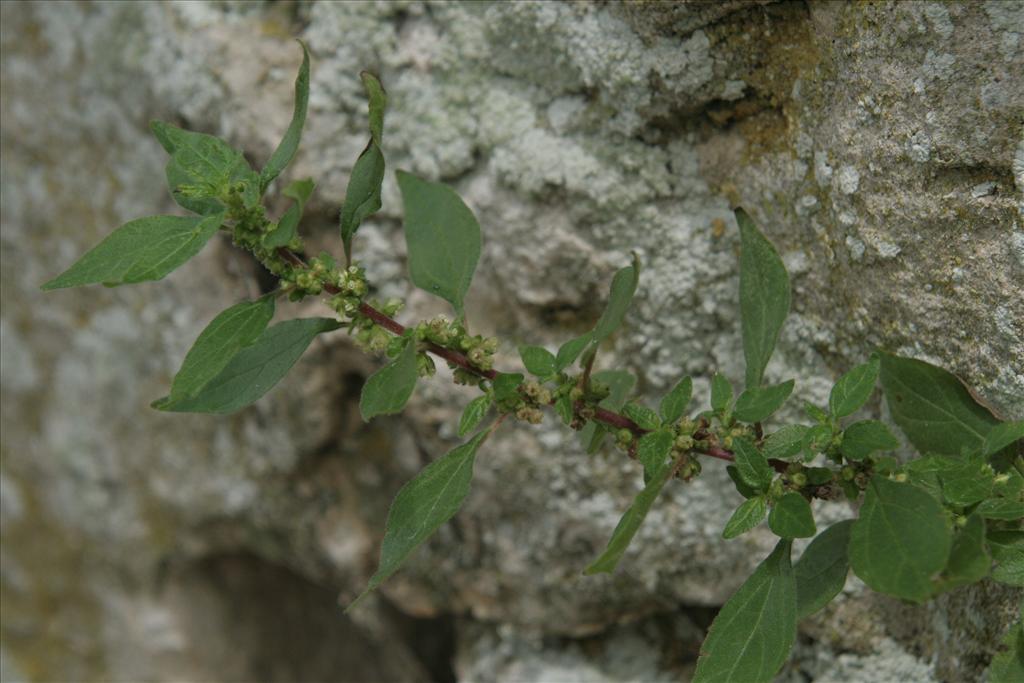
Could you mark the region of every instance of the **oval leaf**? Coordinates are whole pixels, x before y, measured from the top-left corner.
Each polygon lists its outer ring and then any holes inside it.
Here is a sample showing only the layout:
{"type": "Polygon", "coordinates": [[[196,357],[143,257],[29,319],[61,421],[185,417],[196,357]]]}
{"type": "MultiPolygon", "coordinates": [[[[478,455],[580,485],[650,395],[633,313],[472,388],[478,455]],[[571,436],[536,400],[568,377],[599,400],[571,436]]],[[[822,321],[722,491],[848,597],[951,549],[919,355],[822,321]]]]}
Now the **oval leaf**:
{"type": "Polygon", "coordinates": [[[556,371],[560,372],[576,361],[580,354],[593,339],[593,335],[589,332],[566,342],[559,348],[556,357],[556,371]]]}
{"type": "Polygon", "coordinates": [[[990,574],[992,560],[986,548],[985,523],[981,516],[974,514],[968,517],[964,526],[957,531],[952,544],[952,549],[946,567],[943,571],[938,583],[939,590],[945,591],[979,581],[990,574]]]}
{"type": "Polygon", "coordinates": [[[952,455],[983,452],[989,435],[999,422],[990,412],[975,401],[959,379],[945,370],[918,360],[881,353],[881,382],[893,419],[919,451],[952,455]]]}
{"type": "Polygon", "coordinates": [[[773,507],[769,516],[769,526],[774,533],[782,538],[808,538],[814,536],[817,531],[810,504],[803,496],[795,492],[788,492],[781,497],[773,507]]]}
{"type": "Polygon", "coordinates": [[[662,399],[659,406],[659,411],[665,424],[670,424],[676,422],[683,416],[692,396],[692,379],[689,377],[685,377],[678,382],[662,399]]]}
{"type": "Polygon", "coordinates": [[[555,373],[556,369],[556,357],[547,350],[542,347],[536,346],[524,346],[519,348],[519,352],[524,365],[528,372],[539,377],[546,377],[555,373]]]}
{"type": "Polygon", "coordinates": [[[722,413],[727,410],[732,399],[733,391],[731,384],[725,376],[717,372],[712,378],[711,383],[711,395],[710,400],[712,409],[717,413],[722,413]]]}
{"type": "Polygon", "coordinates": [[[832,388],[829,400],[829,407],[833,417],[841,417],[851,414],[864,405],[870,397],[874,389],[880,366],[879,360],[876,355],[867,362],[852,369],[841,377],[832,388]]]}
{"type": "Polygon", "coordinates": [[[490,433],[483,430],[466,443],[454,449],[430,464],[400,490],[393,502],[388,515],[378,568],[363,592],[345,611],[351,610],[370,592],[375,589],[395,572],[418,546],[458,512],[469,492],[477,450],[490,433]]]}
{"type": "Polygon", "coordinates": [[[847,552],[853,520],[843,520],[832,525],[813,540],[804,552],[794,568],[797,590],[797,611],[798,619],[802,619],[818,611],[830,602],[843,589],[849,570],[849,562],[847,552]]]}
{"type": "Polygon", "coordinates": [[[241,349],[250,345],[263,333],[274,314],[276,304],[272,294],[253,301],[246,301],[230,307],[214,318],[199,336],[186,356],[180,369],[173,379],[169,397],[171,401],[193,396],[220,373],[241,349]]]}
{"type": "Polygon", "coordinates": [[[740,476],[749,486],[761,491],[766,490],[771,483],[774,476],[773,471],[764,456],[753,443],[744,438],[739,438],[734,441],[735,453],[735,463],[740,476]]]}
{"type": "Polygon", "coordinates": [[[195,396],[173,400],[169,396],[152,403],[153,407],[165,411],[227,414],[234,412],[255,402],[274,386],[290,369],[317,335],[340,328],[338,321],[324,318],[309,318],[285,321],[266,329],[255,342],[239,351],[216,377],[205,385],[195,396]]]}
{"type": "Polygon", "coordinates": [[[771,681],[788,657],[796,637],[796,583],[790,557],[791,541],[783,539],[718,613],[702,646],[693,683],[758,683],[771,681]]]}
{"type": "Polygon", "coordinates": [[[738,397],[734,408],[734,415],[739,420],[752,423],[764,420],[780,408],[791,394],[794,386],[794,379],[785,382],[767,387],[748,388],[738,397]]]}
{"type": "Polygon", "coordinates": [[[763,445],[766,458],[785,459],[796,455],[801,452],[808,427],[801,425],[786,425],[767,437],[763,445]]]}
{"type": "Polygon", "coordinates": [[[476,218],[455,192],[444,184],[428,182],[400,170],[397,175],[405,210],[405,230],[411,279],[416,286],[450,302],[461,317],[463,310],[463,302],[470,285],[481,250],[481,233],[476,218]]]}
{"type": "Polygon", "coordinates": [[[383,125],[387,99],[386,93],[379,79],[374,74],[364,71],[359,74],[367,94],[368,100],[369,126],[372,139],[378,146],[382,144],[383,125]]]}
{"type": "Polygon", "coordinates": [[[340,214],[340,229],[347,260],[351,262],[352,240],[362,221],[379,210],[382,206],[381,189],[385,171],[385,162],[384,157],[377,143],[371,140],[354,165],[348,183],[344,202],[340,214]]]}
{"type": "Polygon", "coordinates": [[[944,568],[950,551],[951,534],[942,506],[929,494],[911,485],[891,481],[876,475],[869,484],[860,514],[852,529],[849,551],[851,566],[858,577],[874,590],[917,602],[924,602],[932,593],[932,577],[944,568]]]}
{"type": "Polygon", "coordinates": [[[789,310],[791,296],[789,279],[783,263],[774,247],[759,231],[748,214],[742,208],[735,211],[741,238],[740,267],[740,296],[741,324],[746,365],[746,387],[750,388],[760,386],[766,366],[774,349],[779,333],[789,310]]]}
{"type": "Polygon", "coordinates": [[[672,449],[675,437],[673,432],[669,430],[657,430],[644,435],[637,443],[637,456],[644,469],[645,483],[649,481],[660,471],[672,449]]]}
{"type": "Polygon", "coordinates": [[[760,495],[748,499],[736,509],[726,524],[722,534],[723,538],[728,539],[734,538],[757,526],[763,520],[767,513],[767,502],[765,497],[760,495]]]}
{"type": "Polygon", "coordinates": [[[365,422],[378,415],[397,413],[401,411],[412,394],[418,379],[416,342],[410,339],[396,359],[370,376],[363,387],[360,402],[360,411],[365,422]]]}
{"type": "Polygon", "coordinates": [[[41,289],[48,290],[99,283],[109,286],[161,279],[195,255],[217,231],[223,221],[224,214],[220,213],[206,218],[193,217],[159,216],[137,219],[124,224],[85,254],[65,272],[44,284],[41,289]]]}
{"type": "Polygon", "coordinates": [[[844,430],[840,447],[841,452],[847,459],[855,461],[861,460],[878,451],[890,451],[899,447],[899,441],[884,423],[876,420],[865,420],[851,424],[844,430]]]}

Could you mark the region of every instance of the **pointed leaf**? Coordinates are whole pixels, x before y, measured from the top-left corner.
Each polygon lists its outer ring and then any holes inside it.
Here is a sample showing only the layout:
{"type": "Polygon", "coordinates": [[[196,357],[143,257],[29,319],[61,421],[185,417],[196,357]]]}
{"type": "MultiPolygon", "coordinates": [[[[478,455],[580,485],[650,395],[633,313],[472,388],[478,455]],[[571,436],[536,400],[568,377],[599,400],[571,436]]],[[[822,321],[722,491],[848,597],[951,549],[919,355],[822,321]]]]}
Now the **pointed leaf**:
{"type": "Polygon", "coordinates": [[[523,382],[525,378],[523,374],[519,373],[499,373],[493,381],[494,395],[496,401],[503,401],[517,397],[518,392],[518,388],[523,382]]]}
{"type": "Polygon", "coordinates": [[[660,469],[651,477],[644,488],[636,497],[630,507],[618,523],[604,552],[590,565],[584,571],[585,576],[597,573],[609,573],[613,571],[641,525],[658,495],[674,470],[672,463],[664,463],[660,469]]]}
{"type": "Polygon", "coordinates": [[[650,481],[660,470],[671,452],[674,441],[674,433],[669,430],[657,430],[644,435],[637,443],[637,456],[644,469],[645,483],[650,481]]]}
{"type": "Polygon", "coordinates": [[[792,457],[800,453],[802,449],[804,439],[809,428],[802,425],[786,425],[767,437],[763,445],[765,458],[776,459],[784,459],[792,457]]]}
{"type": "Polygon", "coordinates": [[[565,342],[559,349],[556,356],[556,371],[560,372],[571,365],[572,365],[593,338],[590,332],[565,342]]]}
{"type": "Polygon", "coordinates": [[[711,385],[711,396],[710,400],[712,409],[717,413],[722,413],[727,410],[732,399],[733,393],[731,385],[726,377],[720,373],[716,373],[712,378],[711,385]]]}
{"type": "Polygon", "coordinates": [[[656,429],[660,426],[660,420],[657,414],[651,409],[635,403],[632,403],[625,406],[623,410],[623,414],[634,422],[642,429],[650,431],[656,429]]]}
{"type": "Polygon", "coordinates": [[[556,359],[554,355],[545,348],[537,346],[523,346],[519,348],[519,352],[524,365],[528,372],[538,377],[546,377],[556,373],[556,359]]]}
{"type": "Polygon", "coordinates": [[[154,402],[152,407],[165,411],[227,414],[234,412],[251,404],[268,392],[290,369],[317,335],[340,328],[338,321],[324,318],[310,318],[285,321],[266,329],[255,342],[237,352],[223,370],[194,396],[173,400],[167,397],[154,402]]]}
{"type": "Polygon", "coordinates": [[[942,506],[929,494],[911,485],[895,482],[876,475],[869,484],[859,518],[853,525],[849,550],[851,565],[855,573],[872,589],[919,603],[925,601],[932,593],[931,578],[945,567],[951,545],[951,534],[942,506]]]}
{"type": "Polygon", "coordinates": [[[849,460],[858,461],[863,459],[878,451],[890,451],[899,447],[899,441],[884,423],[876,420],[863,420],[849,425],[843,433],[839,451],[849,460]]]}
{"type": "Polygon", "coordinates": [[[400,490],[393,502],[388,515],[378,568],[363,592],[345,611],[351,610],[370,592],[375,589],[398,570],[415,549],[457,513],[469,493],[477,450],[490,433],[482,430],[470,440],[430,464],[400,490]]]}
{"type": "Polygon", "coordinates": [[[702,646],[693,683],[769,683],[788,657],[796,638],[796,583],[790,557],[791,541],[783,539],[718,613],[702,646]]]}
{"type": "Polygon", "coordinates": [[[381,189],[385,171],[385,162],[384,157],[377,143],[371,140],[359,157],[352,169],[340,215],[340,229],[347,260],[351,262],[352,240],[362,221],[382,208],[381,189]]]}
{"type": "Polygon", "coordinates": [[[946,591],[961,586],[977,582],[989,575],[991,567],[992,560],[986,548],[985,523],[983,518],[975,514],[968,517],[964,526],[957,531],[953,539],[952,548],[947,564],[938,582],[939,590],[946,591]]]}
{"type": "Polygon", "coordinates": [[[633,253],[633,264],[617,271],[613,278],[608,301],[605,309],[592,332],[594,340],[599,343],[612,334],[621,324],[635,293],[639,279],[640,267],[638,257],[633,253]]]}
{"type": "Polygon", "coordinates": [[[794,568],[797,590],[797,607],[798,619],[802,619],[818,611],[830,602],[843,589],[849,570],[847,551],[853,520],[843,520],[832,525],[813,540],[804,552],[794,568]]]}
{"type": "Polygon", "coordinates": [[[396,359],[370,376],[364,385],[360,401],[360,411],[365,422],[378,415],[398,413],[402,410],[412,394],[418,379],[418,368],[416,342],[410,339],[396,359]]]}
{"type": "Polygon", "coordinates": [[[879,372],[880,362],[877,356],[873,356],[868,362],[855,367],[841,377],[832,388],[829,400],[829,406],[831,413],[834,417],[842,417],[852,414],[866,403],[874,389],[879,372]]]}
{"type": "Polygon", "coordinates": [[[794,379],[782,383],[766,387],[747,388],[738,398],[734,407],[734,415],[739,420],[752,423],[764,420],[780,408],[791,394],[794,386],[794,379]]]}
{"type": "Polygon", "coordinates": [[[186,356],[180,369],[173,379],[169,397],[171,401],[194,396],[221,372],[239,351],[255,342],[266,328],[274,313],[276,303],[272,294],[253,301],[247,301],[232,306],[215,317],[199,336],[186,356]]]}
{"type": "Polygon", "coordinates": [[[808,538],[814,536],[817,531],[810,503],[801,494],[794,492],[788,492],[781,497],[772,508],[769,518],[769,526],[774,533],[782,538],[808,538]]]}
{"type": "Polygon", "coordinates": [[[65,272],[41,286],[43,290],[48,290],[99,283],[109,286],[161,279],[195,255],[218,230],[223,220],[223,213],[205,218],[168,216],[157,216],[133,220],[120,227],[85,254],[65,272]]]}
{"type": "Polygon", "coordinates": [[[308,108],[310,71],[310,59],[308,50],[305,43],[299,41],[303,51],[303,59],[295,83],[295,91],[293,117],[284,136],[260,174],[260,195],[264,192],[269,185],[291,162],[298,148],[308,108]]]}
{"type": "Polygon", "coordinates": [[[991,519],[1011,521],[1016,521],[1024,519],[1024,502],[1007,498],[992,498],[981,502],[974,512],[987,519],[991,519]]]}
{"type": "Polygon", "coordinates": [[[728,539],[734,538],[757,526],[765,517],[768,510],[766,497],[762,495],[758,495],[747,500],[736,509],[726,524],[722,534],[723,538],[728,539]]]}
{"type": "Polygon", "coordinates": [[[405,230],[411,279],[416,286],[450,302],[458,315],[462,315],[464,298],[469,288],[481,249],[481,233],[476,218],[455,192],[444,184],[425,181],[400,170],[397,175],[405,209],[405,230]]]}
{"type": "Polygon", "coordinates": [[[791,296],[789,278],[782,261],[773,245],[764,237],[744,210],[736,209],[736,216],[741,238],[740,269],[740,297],[741,323],[746,364],[746,387],[750,388],[759,386],[766,366],[774,349],[781,328],[789,310],[791,296]]]}
{"type": "Polygon", "coordinates": [[[984,451],[986,440],[998,421],[988,410],[977,403],[959,379],[945,370],[921,361],[888,354],[881,354],[881,381],[893,419],[919,451],[959,456],[964,451],[973,453],[984,451]]]}
{"type": "Polygon", "coordinates": [[[727,465],[726,470],[728,475],[733,482],[738,492],[745,498],[749,499],[758,495],[757,491],[743,480],[736,465],[727,465]]]}
{"type": "Polygon", "coordinates": [[[387,102],[386,93],[378,77],[367,71],[362,71],[360,77],[368,96],[369,126],[373,142],[380,146],[382,142],[384,116],[387,102]]]}
{"type": "Polygon", "coordinates": [[[964,507],[983,501],[991,495],[995,484],[995,474],[982,458],[963,459],[950,456],[936,456],[939,465],[938,474],[941,484],[943,499],[954,505],[964,507]]]}
{"type": "MultiPolygon", "coordinates": [[[[621,410],[636,381],[636,377],[627,371],[613,370],[595,372],[591,378],[607,385],[609,389],[609,395],[598,404],[602,408],[614,411],[621,410]]],[[[604,426],[590,420],[579,433],[580,443],[586,448],[588,453],[596,452],[607,433],[604,426]]]]}
{"type": "Polygon", "coordinates": [[[295,201],[286,211],[275,229],[264,236],[262,241],[265,246],[272,249],[285,246],[296,237],[298,224],[303,214],[305,205],[315,188],[315,183],[310,178],[291,182],[283,191],[283,195],[295,201]]]}
{"type": "Polygon", "coordinates": [[[682,418],[691,399],[692,395],[692,379],[684,376],[662,399],[659,406],[659,411],[665,424],[671,424],[682,418]]]}
{"type": "Polygon", "coordinates": [[[570,394],[564,394],[557,399],[555,403],[555,411],[563,422],[566,425],[570,424],[573,418],[573,403],[570,394]]]}
{"type": "Polygon", "coordinates": [[[763,492],[771,484],[774,474],[766,459],[751,441],[744,438],[737,438],[734,443],[736,466],[741,477],[748,485],[763,492]]]}
{"type": "Polygon", "coordinates": [[[992,572],[992,579],[1013,586],[1024,586],[1024,532],[1017,530],[997,530],[987,532],[987,546],[996,565],[992,572]]]}
{"type": "Polygon", "coordinates": [[[486,416],[491,404],[491,397],[484,395],[472,400],[466,407],[461,416],[458,431],[460,437],[464,436],[474,429],[482,420],[486,416]]]}
{"type": "Polygon", "coordinates": [[[992,455],[1015,442],[1024,440],[1024,420],[1015,421],[1002,422],[992,428],[986,437],[983,450],[983,454],[987,456],[992,455]]]}

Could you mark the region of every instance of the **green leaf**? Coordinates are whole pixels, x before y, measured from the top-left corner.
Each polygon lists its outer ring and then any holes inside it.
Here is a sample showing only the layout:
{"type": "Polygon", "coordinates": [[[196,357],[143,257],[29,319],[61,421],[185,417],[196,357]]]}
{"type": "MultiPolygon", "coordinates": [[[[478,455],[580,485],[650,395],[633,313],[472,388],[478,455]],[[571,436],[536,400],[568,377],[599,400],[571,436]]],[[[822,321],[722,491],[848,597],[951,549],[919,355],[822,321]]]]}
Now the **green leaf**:
{"type": "Polygon", "coordinates": [[[805,433],[802,447],[805,453],[805,460],[812,460],[818,452],[822,451],[830,445],[833,435],[831,427],[824,425],[817,425],[807,429],[805,433]]]}
{"type": "Polygon", "coordinates": [[[774,533],[782,538],[808,538],[814,536],[817,532],[810,503],[800,494],[795,492],[788,492],[781,497],[772,508],[769,518],[769,526],[774,533]]]}
{"type": "Polygon", "coordinates": [[[486,416],[491,404],[491,400],[490,396],[484,395],[472,400],[466,407],[460,418],[458,430],[458,436],[463,437],[475,428],[482,420],[486,416]]]}
{"type": "Polygon", "coordinates": [[[763,446],[766,458],[785,459],[796,455],[801,452],[804,438],[809,428],[802,425],[787,425],[768,436],[765,440],[763,446]]]}
{"type": "Polygon", "coordinates": [[[771,483],[774,476],[773,471],[765,458],[752,442],[744,438],[738,438],[734,441],[735,457],[735,464],[742,479],[749,485],[757,490],[764,491],[771,483]]]}
{"type": "Polygon", "coordinates": [[[1002,641],[1002,649],[993,659],[988,670],[988,683],[1019,683],[1024,680],[1024,614],[1021,619],[1011,627],[1002,641]]]}
{"type": "Polygon", "coordinates": [[[357,160],[350,175],[345,198],[340,214],[340,228],[347,261],[351,262],[352,240],[362,221],[378,211],[382,206],[381,189],[385,171],[385,162],[383,154],[377,143],[371,140],[357,160]]]}
{"type": "Polygon", "coordinates": [[[673,463],[666,462],[650,479],[618,523],[604,552],[583,571],[586,576],[598,573],[609,573],[613,571],[641,525],[658,495],[674,470],[673,463]]]}
{"type": "Polygon", "coordinates": [[[849,569],[849,562],[847,551],[853,520],[844,520],[834,524],[816,537],[803,553],[794,568],[797,590],[797,609],[798,619],[802,619],[818,611],[828,604],[844,587],[849,569]]]}
{"type": "Polygon", "coordinates": [[[372,139],[379,147],[382,143],[384,117],[387,101],[386,93],[379,79],[373,74],[367,71],[362,71],[360,77],[368,96],[369,124],[372,139]]]}
{"type": "Polygon", "coordinates": [[[625,406],[622,413],[643,429],[648,431],[656,429],[662,425],[657,413],[651,409],[635,403],[632,403],[625,406]]]}
{"type": "Polygon", "coordinates": [[[523,346],[518,349],[522,360],[528,372],[538,377],[546,377],[556,373],[556,357],[545,348],[537,346],[523,346]]]}
{"type": "Polygon", "coordinates": [[[794,379],[782,383],[766,387],[750,387],[740,394],[734,407],[734,415],[739,420],[752,423],[764,420],[780,408],[791,394],[794,386],[794,379]]]}
{"type": "Polygon", "coordinates": [[[1024,439],[1024,420],[1016,421],[1002,422],[992,428],[986,437],[983,452],[986,456],[994,454],[1015,442],[1024,439]]]}
{"type": "Polygon", "coordinates": [[[426,181],[399,170],[397,177],[405,208],[405,230],[411,279],[416,286],[450,302],[461,317],[464,298],[469,288],[481,249],[480,227],[472,213],[455,192],[445,185],[426,181]]]}
{"type": "Polygon", "coordinates": [[[743,480],[736,466],[732,465],[727,465],[726,470],[728,475],[733,482],[738,492],[745,498],[751,498],[758,495],[757,491],[743,480]]]}
{"type": "Polygon", "coordinates": [[[949,503],[959,506],[968,506],[979,502],[989,497],[993,491],[995,475],[991,468],[981,458],[963,459],[946,456],[938,456],[941,467],[938,472],[938,476],[941,482],[943,498],[949,503]]]}
{"type": "Polygon", "coordinates": [[[255,342],[266,328],[275,311],[275,301],[273,295],[268,295],[254,301],[242,302],[227,309],[214,318],[201,333],[186,356],[180,369],[173,380],[168,400],[173,401],[194,396],[223,370],[239,351],[255,342]]]}
{"type": "MultiPolygon", "coordinates": [[[[627,371],[615,370],[594,372],[592,379],[601,382],[609,387],[609,395],[598,404],[602,408],[614,411],[620,411],[636,381],[635,377],[627,371]]],[[[607,433],[606,429],[591,419],[579,433],[580,442],[586,449],[588,453],[596,452],[607,433]]]]}
{"type": "Polygon", "coordinates": [[[992,519],[1014,521],[1024,519],[1024,502],[1003,498],[993,498],[981,502],[973,512],[987,519],[992,519]]]}
{"type": "Polygon", "coordinates": [[[325,318],[307,318],[286,321],[268,328],[251,344],[241,349],[215,378],[210,381],[194,396],[173,400],[167,397],[154,402],[152,407],[165,411],[228,414],[252,404],[270,390],[290,369],[317,335],[340,328],[339,321],[325,318]]]}
{"type": "Polygon", "coordinates": [[[570,424],[573,417],[573,404],[571,396],[568,394],[564,394],[557,399],[555,403],[555,410],[558,415],[564,424],[570,424]]]}
{"type": "Polygon", "coordinates": [[[985,521],[977,514],[968,516],[965,526],[956,531],[947,565],[937,583],[938,589],[944,591],[979,581],[989,575],[992,561],[985,544],[985,521]]]}
{"type": "Polygon", "coordinates": [[[977,404],[960,380],[945,370],[921,361],[888,354],[881,354],[881,381],[893,419],[919,451],[959,456],[964,451],[971,453],[984,451],[987,437],[999,422],[987,409],[977,404]]]}
{"type": "Polygon", "coordinates": [[[951,534],[942,506],[929,494],[911,485],[894,482],[876,475],[869,484],[859,519],[854,523],[849,550],[851,565],[855,573],[872,589],[919,603],[925,601],[932,593],[931,578],[945,567],[951,545],[951,534]]]}
{"type": "Polygon", "coordinates": [[[762,494],[748,499],[736,509],[726,524],[722,534],[723,538],[728,539],[734,538],[757,526],[763,520],[767,513],[767,500],[762,494]]]}
{"type": "Polygon", "coordinates": [[[632,265],[622,268],[615,273],[612,282],[608,301],[605,308],[592,333],[594,341],[599,343],[612,334],[621,324],[623,320],[637,288],[640,270],[639,260],[634,252],[632,265]]]}
{"type": "Polygon", "coordinates": [[[733,393],[731,385],[726,377],[720,373],[716,373],[712,378],[711,383],[711,396],[710,400],[712,409],[717,413],[723,413],[727,410],[732,399],[733,393]]]}
{"type": "Polygon", "coordinates": [[[168,186],[176,203],[185,208],[201,215],[215,214],[225,209],[223,198],[234,185],[241,184],[243,204],[250,208],[258,204],[261,194],[259,177],[251,168],[242,154],[217,137],[192,131],[187,131],[159,121],[152,121],[150,127],[155,136],[171,157],[165,169],[168,186]]]}
{"type": "Polygon", "coordinates": [[[683,417],[685,410],[691,399],[692,395],[692,379],[689,377],[684,377],[662,398],[659,407],[660,414],[665,424],[671,424],[683,417]]]}
{"type": "Polygon", "coordinates": [[[702,645],[693,683],[758,683],[771,681],[788,657],[796,638],[796,581],[790,558],[791,540],[779,540],[774,550],[721,609],[711,626],[708,636],[702,645]]]}
{"type": "Polygon", "coordinates": [[[161,279],[195,255],[218,230],[224,218],[223,213],[203,218],[193,217],[159,216],[137,219],[124,224],[85,254],[65,272],[41,286],[44,291],[97,283],[111,286],[161,279]]]}
{"type": "Polygon", "coordinates": [[[572,364],[579,356],[579,355],[593,339],[593,335],[589,332],[585,334],[565,342],[558,350],[556,357],[556,371],[560,372],[572,364]]]}
{"type": "Polygon", "coordinates": [[[996,565],[992,572],[992,579],[1013,586],[1024,586],[1024,532],[1017,530],[996,530],[987,532],[987,546],[996,565]]]}
{"type": "Polygon", "coordinates": [[[305,43],[299,41],[303,51],[303,59],[295,83],[295,98],[293,116],[287,131],[260,174],[260,194],[262,195],[271,182],[284,170],[292,160],[298,148],[308,108],[310,71],[310,60],[308,50],[305,43]]]}
{"type": "Polygon", "coordinates": [[[736,216],[741,238],[740,269],[740,298],[741,322],[746,369],[746,387],[751,388],[759,386],[790,306],[790,285],[788,276],[782,261],[773,245],[758,230],[749,216],[743,209],[736,209],[736,216]]]}
{"type": "Polygon", "coordinates": [[[876,420],[863,420],[851,424],[844,430],[840,447],[841,453],[848,459],[854,461],[862,460],[877,451],[890,451],[899,447],[899,441],[884,423],[876,420]]]}
{"type": "Polygon", "coordinates": [[[672,449],[675,437],[673,432],[669,430],[658,430],[649,433],[640,438],[637,444],[637,456],[644,469],[645,483],[650,481],[660,471],[672,449]]]}
{"type": "Polygon", "coordinates": [[[831,421],[828,413],[814,405],[804,400],[802,407],[806,415],[820,425],[828,425],[831,421]]]}
{"type": "Polygon", "coordinates": [[[415,340],[409,340],[395,360],[382,368],[369,377],[363,387],[360,402],[360,411],[365,422],[378,415],[398,413],[402,410],[412,394],[418,379],[417,349],[415,340]]]}
{"type": "Polygon", "coordinates": [[[275,229],[265,235],[262,240],[265,246],[272,249],[285,246],[294,239],[297,233],[297,227],[303,213],[305,205],[315,188],[315,183],[310,178],[291,182],[283,191],[283,195],[295,201],[286,211],[275,229]]]}
{"type": "Polygon", "coordinates": [[[855,367],[841,377],[832,388],[829,400],[829,407],[832,415],[837,418],[850,415],[865,404],[873,392],[878,375],[880,363],[877,356],[873,356],[868,362],[855,367]]]}
{"type": "Polygon", "coordinates": [[[350,610],[370,592],[375,589],[395,572],[418,546],[458,512],[469,492],[477,450],[490,433],[486,430],[480,432],[471,439],[430,464],[400,490],[393,502],[388,515],[378,568],[363,592],[346,610],[350,610]]]}
{"type": "Polygon", "coordinates": [[[525,378],[523,374],[519,373],[499,373],[493,381],[494,395],[496,401],[504,401],[518,397],[518,388],[523,382],[525,378]]]}

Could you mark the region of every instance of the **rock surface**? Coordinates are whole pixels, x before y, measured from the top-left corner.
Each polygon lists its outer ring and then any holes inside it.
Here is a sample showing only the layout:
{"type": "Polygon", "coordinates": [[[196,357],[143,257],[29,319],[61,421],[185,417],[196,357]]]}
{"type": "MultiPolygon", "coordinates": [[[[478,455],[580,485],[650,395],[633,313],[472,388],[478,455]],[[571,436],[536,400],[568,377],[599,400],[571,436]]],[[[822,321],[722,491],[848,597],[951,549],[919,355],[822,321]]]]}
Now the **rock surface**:
{"type": "MultiPolygon", "coordinates": [[[[583,579],[578,572],[599,551],[639,484],[637,469],[613,455],[583,456],[571,435],[549,424],[505,430],[481,454],[468,506],[401,573],[351,618],[339,614],[373,569],[387,507],[401,483],[454,442],[452,425],[467,395],[441,379],[421,386],[405,416],[362,425],[356,405],[360,383],[375,366],[337,333],[318,342],[285,381],[258,405],[230,418],[168,416],[151,411],[194,337],[218,311],[261,288],[255,265],[217,241],[163,283],[42,295],[37,286],[126,219],[173,210],[162,184],[164,153],[146,131],[149,118],[161,118],[224,137],[258,163],[267,157],[288,123],[300,35],[314,56],[309,122],[291,177],[313,176],[319,187],[302,226],[315,246],[341,251],[334,227],[349,171],[366,138],[360,69],[379,72],[392,98],[383,146],[390,165],[454,184],[484,225],[485,249],[468,307],[474,328],[516,343],[556,344],[595,321],[611,274],[635,249],[645,265],[635,307],[600,362],[632,369],[649,397],[689,372],[702,402],[713,371],[741,379],[733,205],[743,204],[780,248],[794,281],[794,311],[767,374],[774,379],[797,378],[797,397],[823,404],[834,377],[880,346],[954,369],[1006,416],[1024,419],[1024,2],[860,4],[731,0],[719,3],[122,3],[2,3],[2,234],[2,557],[2,680],[580,680],[677,680],[691,672],[703,627],[772,544],[766,532],[723,543],[719,533],[738,497],[721,468],[709,464],[694,485],[672,487],[655,508],[614,577],[583,579]]],[[[851,579],[842,599],[802,626],[803,639],[782,680],[975,680],[989,659],[1020,594],[986,583],[914,609],[872,595],[851,579]]],[[[384,210],[359,233],[356,247],[381,295],[408,298],[407,320],[444,310],[406,283],[397,186],[388,177],[384,210]]],[[[518,364],[510,343],[498,366],[518,364]]]]}

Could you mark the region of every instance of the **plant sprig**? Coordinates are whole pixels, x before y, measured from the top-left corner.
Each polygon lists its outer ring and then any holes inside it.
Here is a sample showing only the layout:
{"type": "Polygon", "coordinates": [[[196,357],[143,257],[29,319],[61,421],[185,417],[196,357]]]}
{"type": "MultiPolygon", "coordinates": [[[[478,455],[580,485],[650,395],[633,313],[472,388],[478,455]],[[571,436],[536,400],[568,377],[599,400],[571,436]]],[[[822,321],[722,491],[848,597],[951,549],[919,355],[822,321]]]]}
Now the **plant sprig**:
{"type": "MultiPolygon", "coordinates": [[[[953,374],[927,363],[881,351],[837,379],[826,407],[803,404],[810,424],[770,424],[794,392],[794,380],[764,385],[766,370],[790,307],[791,289],[782,258],[744,210],[735,211],[740,237],[740,312],[746,370],[744,390],[737,395],[723,374],[712,377],[710,406],[691,413],[692,379],[684,376],[661,399],[656,410],[629,396],[636,378],[622,370],[593,371],[600,346],[622,325],[641,278],[637,255],[613,276],[606,308],[593,329],[563,343],[555,352],[536,345],[519,348],[526,373],[500,371],[493,366],[498,340],[468,333],[464,305],[481,251],[481,229],[472,211],[450,187],[399,171],[411,281],[416,286],[451,303],[453,314],[405,326],[394,320],[402,301],[374,302],[364,268],[352,256],[360,224],[380,209],[385,160],[382,148],[387,96],[377,77],[361,74],[368,95],[369,139],[352,172],[339,218],[345,265],[325,253],[304,262],[298,224],[315,185],[311,179],[295,180],[282,191],[292,202],[278,220],[270,218],[262,198],[296,154],[307,114],[310,54],[303,43],[303,61],[295,85],[295,112],[285,136],[262,171],[252,170],[242,154],[218,138],[154,121],[152,131],[170,156],[165,173],[173,199],[194,216],[155,216],[127,222],[42,288],[47,290],[97,283],[113,286],[161,279],[195,255],[218,230],[228,230],[236,245],[251,252],[280,282],[271,294],[232,306],[212,320],[189,351],[166,396],[152,407],[175,412],[231,413],[254,403],[283,377],[317,336],[344,327],[362,349],[389,359],[364,385],[359,407],[365,420],[402,411],[421,378],[434,375],[436,357],[452,368],[454,381],[481,389],[459,418],[458,434],[476,434],[428,466],[399,491],[387,518],[379,567],[356,602],[391,576],[432,533],[457,513],[470,490],[476,453],[505,420],[539,423],[547,410],[580,435],[582,445],[593,453],[607,439],[639,463],[644,483],[602,552],[583,574],[614,572],[661,491],[675,478],[687,482],[700,475],[702,456],[728,462],[727,471],[743,499],[722,531],[725,538],[737,537],[767,521],[778,545],[720,611],[701,650],[695,681],[770,681],[783,664],[796,638],[797,621],[823,608],[842,590],[850,569],[873,590],[916,603],[983,578],[1024,587],[1024,422],[1002,420],[978,402],[953,374]],[[894,422],[922,455],[901,461],[892,455],[902,442],[878,420],[847,421],[871,399],[879,380],[894,422]],[[321,295],[337,317],[295,319],[269,326],[281,296],[294,301],[321,295]],[[844,499],[861,504],[859,515],[818,532],[812,502],[844,499]],[[793,538],[815,538],[794,564],[791,551],[793,538]]],[[[1011,680],[1024,649],[1019,623],[990,671],[990,681],[1011,680]]]]}

